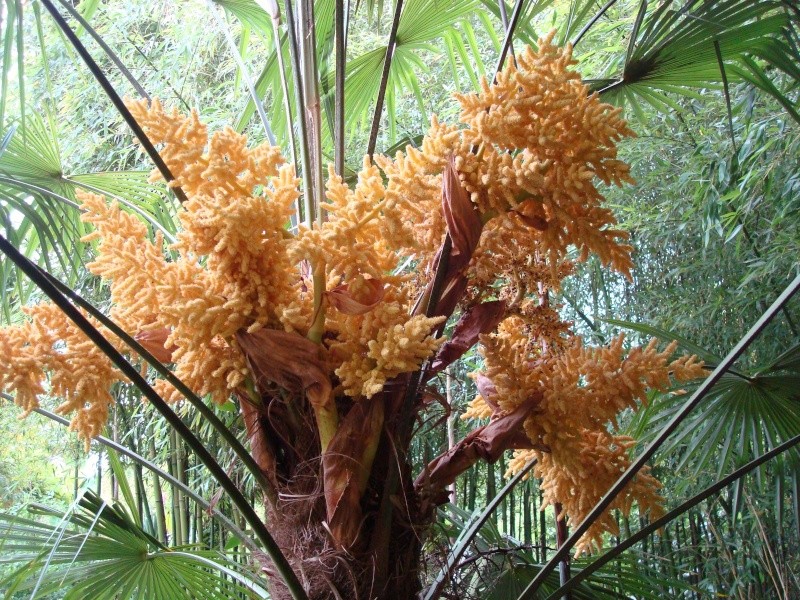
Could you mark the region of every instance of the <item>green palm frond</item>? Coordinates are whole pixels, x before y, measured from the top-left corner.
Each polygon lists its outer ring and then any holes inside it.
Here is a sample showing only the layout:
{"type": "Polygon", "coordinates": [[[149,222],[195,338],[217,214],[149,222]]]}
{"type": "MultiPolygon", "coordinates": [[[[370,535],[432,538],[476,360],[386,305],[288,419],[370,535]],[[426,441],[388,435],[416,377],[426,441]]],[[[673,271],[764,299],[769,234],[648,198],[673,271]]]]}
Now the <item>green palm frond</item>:
{"type": "MultiPolygon", "coordinates": [[[[2,227],[8,235],[14,238],[27,255],[52,272],[55,264],[59,265],[60,271],[73,284],[84,266],[83,258],[86,254],[86,246],[79,239],[88,232],[81,220],[75,194],[79,189],[104,195],[136,213],[155,229],[162,231],[167,239],[171,239],[176,225],[176,207],[158,188],[148,183],[149,174],[144,171],[102,172],[67,175],[63,166],[60,146],[51,125],[38,112],[32,111],[27,116],[23,135],[22,127],[10,128],[3,139],[3,151],[0,155],[0,206],[3,216],[2,227]]],[[[3,272],[0,288],[5,294],[9,274],[3,272]]]]}
{"type": "Polygon", "coordinates": [[[244,24],[254,28],[259,32],[269,38],[271,38],[272,32],[271,17],[253,0],[213,0],[215,4],[219,5],[244,24]]]}
{"type": "MultiPolygon", "coordinates": [[[[715,87],[725,79],[714,47],[717,43],[726,68],[748,56],[760,56],[767,60],[773,58],[791,75],[797,75],[787,64],[781,49],[785,44],[780,38],[790,19],[777,2],[769,0],[718,0],[711,2],[692,0],[679,9],[674,9],[672,3],[664,2],[647,15],[648,2],[641,2],[643,19],[634,22],[627,53],[615,70],[618,74],[604,76],[598,88],[606,100],[617,103],[629,102],[635,110],[637,102],[642,101],[662,111],[675,107],[667,94],[674,93],[683,94],[687,89],[715,87]]],[[[743,79],[740,69],[727,72],[728,79],[736,81],[743,79]]]]}
{"type": "MultiPolygon", "coordinates": [[[[537,17],[552,7],[557,2],[554,0],[534,0],[525,2],[524,10],[515,34],[515,39],[519,39],[522,43],[535,46],[537,41],[537,33],[533,28],[532,24],[537,17]]],[[[495,23],[501,22],[501,15],[499,2],[492,0],[479,0],[487,13],[491,13],[494,18],[495,23]]],[[[510,12],[510,7],[515,3],[510,1],[506,2],[507,8],[507,12],[510,12]]],[[[501,30],[500,37],[502,39],[503,33],[501,30]]],[[[487,25],[487,29],[491,30],[487,25]]]]}
{"type": "MultiPolygon", "coordinates": [[[[764,454],[800,432],[800,344],[796,344],[778,357],[745,371],[730,371],[722,376],[717,384],[659,452],[661,456],[671,456],[676,470],[686,469],[690,475],[675,482],[672,493],[685,495],[698,479],[709,475],[717,479],[734,470],[750,457],[764,454]]],[[[640,432],[641,441],[646,443],[660,431],[684,405],[686,395],[672,392],[658,396],[647,409],[640,412],[629,426],[632,431],[640,432]]],[[[794,484],[800,477],[800,453],[793,449],[775,465],[770,481],[789,479],[794,484]]],[[[687,350],[695,353],[705,360],[715,361],[714,355],[661,329],[636,326],[637,330],[666,339],[676,339],[687,350]]],[[[763,467],[757,473],[759,482],[768,481],[763,467]]]]}
{"type": "MultiPolygon", "coordinates": [[[[796,123],[800,123],[800,113],[794,102],[787,97],[775,84],[769,77],[763,68],[750,57],[744,57],[740,60],[742,66],[734,65],[731,70],[742,79],[747,81],[758,88],[774,97],[783,107],[796,123]]],[[[787,67],[787,72],[793,75],[798,70],[787,67]]],[[[800,82],[800,76],[796,76],[796,81],[800,82]]]]}
{"type": "Polygon", "coordinates": [[[169,548],[142,530],[123,505],[110,505],[88,490],[66,516],[56,509],[35,505],[28,510],[36,518],[27,518],[5,514],[0,514],[0,545],[3,557],[0,564],[20,565],[0,583],[8,598],[15,592],[25,592],[31,598],[45,597],[58,590],[66,590],[65,600],[92,600],[104,598],[132,599],[136,598],[191,599],[200,597],[222,600],[237,598],[263,598],[267,595],[263,583],[255,572],[217,552],[195,548],[169,548]]]}
{"type": "Polygon", "coordinates": [[[722,361],[721,357],[694,343],[690,340],[671,331],[651,325],[643,323],[635,323],[623,320],[609,319],[602,320],[611,325],[622,328],[631,330],[648,337],[654,337],[669,342],[674,341],[678,343],[678,347],[683,350],[696,355],[709,366],[715,366],[722,361]]]}

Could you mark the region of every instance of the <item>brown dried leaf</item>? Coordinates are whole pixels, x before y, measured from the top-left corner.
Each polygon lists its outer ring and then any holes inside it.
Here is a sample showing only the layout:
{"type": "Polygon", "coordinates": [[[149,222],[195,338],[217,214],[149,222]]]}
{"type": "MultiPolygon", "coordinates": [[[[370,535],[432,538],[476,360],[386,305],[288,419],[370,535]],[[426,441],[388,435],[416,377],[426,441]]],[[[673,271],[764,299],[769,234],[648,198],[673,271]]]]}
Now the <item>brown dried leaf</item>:
{"type": "Polygon", "coordinates": [[[486,302],[472,306],[464,312],[455,327],[452,336],[440,349],[431,365],[430,373],[437,373],[461,357],[477,342],[480,335],[493,331],[504,317],[506,306],[504,300],[486,302]]]}
{"type": "Polygon", "coordinates": [[[367,313],[375,307],[383,299],[385,292],[383,282],[377,279],[368,279],[363,282],[368,288],[367,294],[360,294],[357,301],[349,291],[349,284],[343,284],[327,292],[326,295],[331,305],[342,313],[350,315],[359,315],[367,313]]]}
{"type": "Polygon", "coordinates": [[[495,418],[488,424],[473,431],[452,448],[432,461],[415,482],[416,489],[429,486],[434,492],[454,482],[456,477],[481,459],[491,464],[497,461],[507,449],[528,449],[533,446],[523,429],[524,422],[541,401],[543,396],[538,393],[523,403],[512,412],[495,418]]]}
{"type": "MultiPolygon", "coordinates": [[[[462,273],[458,273],[446,281],[444,290],[431,316],[450,316],[463,296],[468,284],[467,278],[462,273]]],[[[433,280],[427,285],[432,288],[433,280]]]]}
{"type": "Polygon", "coordinates": [[[260,409],[251,403],[250,399],[243,393],[237,390],[237,394],[248,437],[253,458],[262,471],[271,481],[275,477],[276,463],[271,441],[265,426],[265,420],[260,409]]]}
{"type": "Polygon", "coordinates": [[[172,362],[172,354],[178,348],[172,344],[168,347],[165,346],[167,339],[171,332],[168,328],[155,329],[140,331],[134,335],[134,339],[138,342],[158,360],[163,363],[168,363],[172,362]]]}
{"type": "Polygon", "coordinates": [[[468,264],[477,245],[482,231],[482,223],[475,207],[461,183],[455,164],[455,159],[452,154],[442,174],[442,201],[443,211],[448,231],[452,241],[452,248],[448,271],[453,272],[461,269],[468,264]]]}
{"type": "Polygon", "coordinates": [[[249,368],[255,379],[256,386],[262,391],[272,383],[292,392],[304,392],[311,404],[317,407],[325,406],[333,401],[331,394],[332,388],[323,356],[321,346],[296,333],[267,329],[260,329],[252,334],[240,329],[236,334],[236,339],[246,359],[249,368]]]}
{"type": "Polygon", "coordinates": [[[451,244],[448,254],[443,258],[443,253],[447,247],[444,243],[439,249],[432,264],[433,275],[428,283],[424,296],[430,298],[437,273],[444,269],[441,297],[436,299],[436,308],[430,316],[450,316],[467,287],[467,281],[462,272],[468,265],[480,238],[483,225],[476,209],[462,185],[455,164],[455,158],[451,156],[443,171],[442,180],[442,207],[451,244]]]}
{"type": "Polygon", "coordinates": [[[498,411],[499,407],[496,401],[497,390],[493,382],[486,376],[482,374],[478,374],[474,380],[479,393],[484,400],[492,409],[494,414],[498,411]]]}
{"type": "Polygon", "coordinates": [[[338,428],[322,458],[327,521],[330,532],[336,545],[341,548],[351,548],[357,539],[362,520],[361,498],[365,491],[384,421],[384,408],[383,399],[380,395],[371,399],[356,402],[340,423],[338,428]]]}

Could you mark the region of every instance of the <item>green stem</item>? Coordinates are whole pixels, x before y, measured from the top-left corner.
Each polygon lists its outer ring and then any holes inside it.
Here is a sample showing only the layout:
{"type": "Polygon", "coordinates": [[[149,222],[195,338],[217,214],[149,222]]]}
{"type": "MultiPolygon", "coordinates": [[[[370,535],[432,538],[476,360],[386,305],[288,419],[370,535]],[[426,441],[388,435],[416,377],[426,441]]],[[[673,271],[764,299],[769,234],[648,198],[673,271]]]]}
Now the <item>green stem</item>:
{"type": "Polygon", "coordinates": [[[339,419],[337,410],[334,399],[330,398],[327,404],[319,407],[313,406],[320,439],[321,454],[325,453],[330,443],[337,431],[339,419]]]}
{"type": "Polygon", "coordinates": [[[312,341],[319,344],[321,342],[324,331],[325,319],[325,306],[323,305],[324,295],[326,288],[326,265],[323,263],[314,269],[312,277],[314,292],[314,320],[307,336],[312,341]]]}
{"type": "MultiPolygon", "coordinates": [[[[324,262],[314,268],[312,280],[314,288],[314,320],[307,336],[313,342],[320,344],[324,333],[325,317],[324,293],[326,289],[326,266],[324,262]]],[[[321,451],[325,452],[338,427],[338,412],[333,398],[329,398],[323,406],[314,405],[313,407],[320,437],[321,451]]]]}
{"type": "Polygon", "coordinates": [[[313,185],[309,147],[309,139],[304,111],[305,103],[303,89],[301,65],[295,26],[296,24],[291,0],[285,0],[286,21],[289,37],[289,44],[293,75],[298,124],[300,128],[300,153],[302,165],[302,175],[304,190],[303,198],[304,202],[304,224],[310,228],[314,220],[313,185]]]}

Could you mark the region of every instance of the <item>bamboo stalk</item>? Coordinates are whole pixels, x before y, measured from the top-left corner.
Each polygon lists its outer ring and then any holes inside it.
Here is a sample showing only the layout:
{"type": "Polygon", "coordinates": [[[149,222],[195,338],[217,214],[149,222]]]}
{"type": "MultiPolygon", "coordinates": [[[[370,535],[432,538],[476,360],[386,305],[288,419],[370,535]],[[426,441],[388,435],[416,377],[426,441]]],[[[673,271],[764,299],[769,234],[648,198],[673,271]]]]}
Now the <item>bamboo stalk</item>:
{"type": "Polygon", "coordinates": [[[252,79],[245,63],[239,53],[237,45],[225,23],[219,15],[212,0],[207,0],[207,6],[219,28],[222,32],[231,53],[241,73],[246,86],[255,106],[270,145],[277,146],[276,141],[268,120],[261,98],[259,97],[252,79]]]}
{"type": "MultiPolygon", "coordinates": [[[[102,436],[97,436],[94,441],[127,457],[152,472],[160,488],[160,480],[164,479],[172,486],[181,488],[184,493],[205,510],[209,511],[219,522],[221,526],[242,540],[243,544],[254,550],[259,550],[257,546],[246,532],[239,528],[227,517],[190,489],[183,486],[183,484],[152,462],[134,452],[130,449],[102,436]]],[[[69,420],[44,409],[36,408],[35,412],[65,427],[69,426],[69,420]]],[[[13,397],[4,393],[0,393],[0,397],[13,403],[13,397]]],[[[154,442],[151,450],[155,453],[154,442]]],[[[164,539],[166,539],[166,530],[164,530],[164,539]]]]}
{"type": "MultiPolygon", "coordinates": [[[[160,477],[157,473],[153,471],[154,476],[153,479],[154,499],[158,537],[162,542],[166,542],[166,522],[163,498],[163,491],[161,485],[160,477]]],[[[149,447],[150,461],[155,465],[156,455],[155,439],[151,436],[149,439],[149,447]]]]}
{"type": "MultiPolygon", "coordinates": [[[[299,172],[297,161],[297,154],[294,135],[291,101],[289,95],[289,88],[286,73],[286,69],[283,57],[283,37],[280,33],[281,15],[277,0],[268,0],[261,3],[270,16],[273,34],[273,38],[278,66],[283,97],[284,109],[286,113],[287,135],[290,146],[292,160],[295,166],[295,171],[299,172]]],[[[297,224],[301,219],[299,201],[296,206],[297,224]]]]}
{"type": "MultiPolygon", "coordinates": [[[[553,600],[566,591],[573,589],[593,573],[637,543],[665,526],[701,502],[715,495],[726,487],[774,458],[800,444],[800,434],[793,437],[757,458],[747,463],[724,478],[683,502],[677,507],[638,531],[638,532],[579,571],[564,585],[550,595],[547,600],[553,600]]],[[[690,530],[694,532],[695,530],[690,519],[690,530]]]]}
{"type": "Polygon", "coordinates": [[[450,578],[458,562],[466,550],[485,524],[494,513],[504,499],[523,479],[536,462],[532,460],[520,470],[486,506],[483,510],[462,533],[448,556],[447,561],[426,591],[423,600],[434,600],[440,597],[445,584],[450,578]]]}
{"type": "Polygon", "coordinates": [[[541,487],[538,491],[539,507],[540,505],[539,516],[539,542],[541,557],[540,561],[544,562],[547,558],[547,533],[546,512],[541,509],[544,501],[541,487]]]}
{"type": "Polygon", "coordinates": [[[312,220],[316,220],[317,224],[322,224],[323,218],[321,207],[324,196],[324,181],[322,161],[321,134],[321,114],[316,49],[316,31],[314,17],[314,5],[313,0],[299,0],[299,28],[301,40],[299,46],[301,60],[305,115],[307,126],[308,138],[304,141],[310,148],[311,174],[313,187],[311,191],[313,201],[312,220]]]}
{"type": "Polygon", "coordinates": [[[468,472],[470,472],[469,483],[469,491],[468,502],[467,507],[470,512],[474,511],[476,503],[477,487],[477,476],[478,478],[477,468],[473,468],[468,472]]]}
{"type": "Polygon", "coordinates": [[[98,453],[97,459],[96,480],[96,493],[99,497],[101,495],[102,487],[102,458],[103,454],[101,449],[98,453]]]}
{"type": "MultiPolygon", "coordinates": [[[[556,538],[557,548],[563,546],[568,536],[568,531],[561,503],[555,503],[553,507],[554,509],[554,518],[556,526],[556,538]]],[[[570,569],[569,554],[568,556],[559,562],[559,583],[563,586],[570,578],[570,569]]],[[[571,600],[571,594],[567,591],[561,598],[561,600],[571,600]]]]}
{"type": "MultiPolygon", "coordinates": [[[[445,372],[446,377],[445,381],[446,393],[446,399],[450,412],[446,422],[447,447],[450,451],[455,445],[455,422],[456,414],[453,410],[453,396],[452,392],[453,380],[450,367],[445,372]]],[[[450,502],[457,505],[457,490],[456,483],[454,480],[448,487],[451,494],[450,502]]],[[[427,456],[424,464],[430,463],[427,456]]]]}
{"type": "Polygon", "coordinates": [[[121,60],[105,42],[103,38],[97,32],[83,17],[76,9],[65,0],[59,0],[60,5],[66,10],[95,41],[128,81],[140,96],[150,102],[152,98],[126,67],[121,60]]]}
{"type": "MultiPolygon", "coordinates": [[[[119,404],[114,405],[112,424],[112,438],[115,442],[119,442],[118,430],[119,404]]],[[[115,474],[112,468],[110,472],[112,501],[117,502],[119,498],[119,485],[115,474]]],[[[139,511],[140,523],[141,521],[141,510],[139,506],[135,507],[139,511]]]]}
{"type": "Polygon", "coordinates": [[[515,494],[515,490],[512,490],[509,494],[507,500],[509,512],[509,532],[511,536],[517,539],[521,537],[517,528],[516,509],[515,494]]]}
{"type": "MultiPolygon", "coordinates": [[[[189,487],[187,451],[184,445],[176,436],[177,448],[176,459],[179,478],[186,487],[189,487]]],[[[190,515],[188,499],[183,493],[179,493],[179,511],[182,521],[181,526],[184,543],[189,545],[190,541],[190,515]]]]}
{"type": "Polygon", "coordinates": [[[291,0],[285,0],[285,9],[287,26],[289,37],[290,56],[292,60],[292,70],[294,82],[296,110],[300,134],[300,152],[302,168],[302,174],[304,193],[303,197],[304,211],[303,220],[306,226],[310,228],[314,220],[313,184],[310,155],[309,151],[307,125],[304,116],[305,112],[304,108],[305,104],[302,77],[301,61],[298,47],[296,23],[291,0]]]}
{"type": "Polygon", "coordinates": [[[523,489],[522,515],[523,519],[523,534],[522,538],[524,544],[528,545],[532,544],[532,533],[531,510],[531,500],[530,481],[527,481],[523,489]]]}
{"type": "Polygon", "coordinates": [[[335,8],[334,22],[335,32],[335,99],[334,132],[335,153],[334,162],[335,171],[339,176],[344,177],[345,147],[344,131],[345,119],[345,72],[346,62],[345,13],[349,8],[343,0],[337,0],[335,8]]]}
{"type": "MultiPolygon", "coordinates": [[[[180,528],[181,521],[178,516],[178,490],[172,487],[170,491],[171,533],[170,541],[172,545],[180,545],[181,541],[180,528]]],[[[178,476],[174,456],[175,452],[174,443],[174,433],[169,431],[169,442],[167,460],[167,467],[169,475],[178,481],[183,485],[178,476]]]]}

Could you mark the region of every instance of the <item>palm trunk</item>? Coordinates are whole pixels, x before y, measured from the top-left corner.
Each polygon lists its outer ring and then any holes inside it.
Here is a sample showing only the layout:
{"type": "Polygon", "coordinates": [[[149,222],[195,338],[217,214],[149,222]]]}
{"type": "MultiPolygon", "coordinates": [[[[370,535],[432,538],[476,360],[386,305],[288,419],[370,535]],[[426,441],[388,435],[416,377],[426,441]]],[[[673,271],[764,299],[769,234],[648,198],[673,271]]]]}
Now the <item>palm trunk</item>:
{"type": "MultiPolygon", "coordinates": [[[[414,599],[420,590],[419,569],[424,532],[433,520],[435,504],[423,503],[414,488],[410,463],[404,452],[398,453],[398,442],[379,432],[380,438],[372,468],[358,507],[361,514],[352,543],[345,547],[337,544],[330,531],[335,526],[328,517],[325,497],[318,488],[323,476],[325,456],[320,456],[319,439],[313,426],[314,416],[311,409],[299,410],[300,402],[290,402],[298,412],[297,425],[278,432],[271,426],[278,414],[285,414],[288,404],[284,399],[271,398],[261,407],[256,407],[240,396],[240,403],[253,453],[278,492],[278,499],[274,504],[265,497],[266,520],[275,539],[301,577],[310,600],[359,599],[414,599]],[[389,501],[392,511],[385,511],[384,494],[390,472],[399,466],[399,487],[389,501]],[[388,545],[378,542],[385,521],[388,521],[388,545]],[[377,571],[380,564],[387,565],[383,579],[377,571]]],[[[271,595],[275,600],[290,599],[289,591],[275,577],[272,581],[271,595]]],[[[265,572],[273,570],[267,559],[262,556],[265,572]]],[[[389,394],[385,395],[379,402],[390,401],[389,394]]],[[[280,418],[281,426],[291,420],[280,418]]]]}

